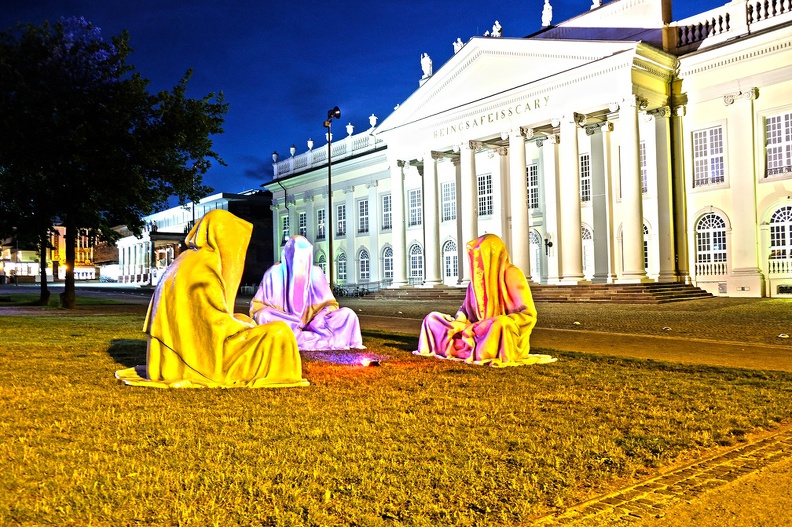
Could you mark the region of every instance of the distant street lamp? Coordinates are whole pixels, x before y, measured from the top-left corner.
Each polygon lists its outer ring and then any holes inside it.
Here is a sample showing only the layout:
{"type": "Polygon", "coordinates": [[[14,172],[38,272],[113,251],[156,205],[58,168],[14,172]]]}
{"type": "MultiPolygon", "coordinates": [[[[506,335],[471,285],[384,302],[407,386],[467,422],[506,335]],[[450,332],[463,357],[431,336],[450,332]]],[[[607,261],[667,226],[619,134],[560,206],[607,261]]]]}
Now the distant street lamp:
{"type": "Polygon", "coordinates": [[[333,289],[333,254],[332,231],[333,227],[332,214],[332,198],[331,175],[331,147],[332,141],[331,124],[332,120],[340,118],[341,112],[338,106],[336,106],[327,112],[327,120],[324,121],[323,126],[327,129],[328,173],[328,186],[327,213],[328,223],[326,228],[328,239],[328,281],[332,292],[333,289]]]}

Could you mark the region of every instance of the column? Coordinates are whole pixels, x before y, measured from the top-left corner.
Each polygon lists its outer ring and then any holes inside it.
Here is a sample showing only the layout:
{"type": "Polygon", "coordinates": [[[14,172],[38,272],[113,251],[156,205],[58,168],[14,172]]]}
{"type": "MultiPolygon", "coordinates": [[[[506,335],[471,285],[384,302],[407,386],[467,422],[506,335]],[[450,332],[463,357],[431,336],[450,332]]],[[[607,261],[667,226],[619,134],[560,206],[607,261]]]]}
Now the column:
{"type": "Polygon", "coordinates": [[[347,241],[345,245],[347,258],[347,273],[346,284],[357,284],[359,273],[357,263],[356,237],[358,232],[358,213],[354,196],[354,186],[349,186],[343,189],[345,199],[346,217],[346,231],[345,238],[347,241]]]}
{"type": "Polygon", "coordinates": [[[581,219],[580,200],[580,165],[577,133],[580,114],[573,114],[564,117],[561,121],[560,126],[561,143],[560,150],[560,179],[559,208],[562,213],[558,217],[560,229],[559,237],[561,265],[561,282],[568,284],[575,284],[583,281],[581,219]]]}
{"type": "MultiPolygon", "coordinates": [[[[313,195],[308,194],[304,196],[303,201],[305,209],[306,219],[306,237],[313,245],[316,241],[316,224],[315,220],[314,197],[313,195]]],[[[316,254],[314,254],[314,258],[316,258],[316,254]]]]}
{"type": "Polygon", "coordinates": [[[654,120],[654,142],[656,174],[656,188],[658,212],[657,225],[657,232],[659,264],[658,282],[673,282],[677,280],[675,256],[673,193],[673,182],[671,166],[670,117],[670,107],[661,107],[648,112],[648,116],[654,120]]]}
{"type": "Polygon", "coordinates": [[[676,271],[680,281],[684,283],[692,283],[689,271],[689,265],[687,235],[687,223],[686,184],[684,176],[685,172],[684,148],[685,140],[683,124],[683,118],[685,114],[685,105],[672,108],[671,123],[674,155],[673,160],[673,172],[680,176],[673,178],[673,197],[676,253],[675,257],[676,271]]]}
{"type": "Polygon", "coordinates": [[[544,235],[542,252],[544,260],[544,267],[547,271],[547,283],[553,284],[559,282],[558,239],[558,219],[559,215],[558,198],[558,177],[559,137],[554,134],[543,140],[538,140],[536,144],[540,147],[542,188],[544,195],[543,208],[544,206],[544,235]]]}
{"type": "Polygon", "coordinates": [[[612,129],[612,123],[607,122],[586,126],[586,133],[590,136],[591,152],[591,188],[592,196],[594,267],[593,283],[608,283],[616,278],[609,270],[612,223],[611,218],[611,206],[609,202],[609,193],[607,188],[608,174],[609,141],[604,140],[612,129]]]}
{"type": "Polygon", "coordinates": [[[475,156],[475,149],[480,144],[472,141],[464,141],[460,148],[460,174],[461,184],[459,189],[460,199],[460,207],[457,212],[461,222],[461,237],[459,246],[461,250],[459,265],[461,273],[460,282],[465,285],[470,282],[470,268],[466,252],[466,244],[478,236],[478,219],[477,186],[475,156]]]}
{"type": "Polygon", "coordinates": [[[278,209],[278,205],[273,203],[270,207],[272,214],[272,220],[275,227],[273,230],[273,239],[274,257],[277,262],[279,260],[281,233],[281,228],[278,209]]]}
{"type": "Polygon", "coordinates": [[[379,267],[379,244],[378,237],[380,226],[379,204],[377,191],[378,181],[374,180],[366,185],[368,192],[369,224],[369,241],[368,243],[370,276],[369,281],[381,281],[379,267]]]}
{"type": "Polygon", "coordinates": [[[407,279],[406,254],[404,198],[404,161],[398,160],[391,163],[391,189],[392,211],[392,236],[393,264],[394,266],[392,287],[400,287],[407,284],[407,279]]]}
{"type": "Polygon", "coordinates": [[[511,218],[510,238],[511,242],[510,255],[513,264],[520,268],[529,280],[531,280],[530,253],[530,229],[527,203],[526,162],[526,156],[523,129],[519,127],[509,131],[509,207],[511,218]]]}
{"type": "Polygon", "coordinates": [[[736,94],[728,94],[724,96],[724,102],[727,106],[727,117],[729,124],[729,143],[743,146],[726,150],[730,189],[732,219],[731,246],[726,248],[730,259],[729,272],[728,294],[734,296],[759,296],[764,289],[764,277],[759,266],[757,219],[756,170],[755,151],[752,145],[756,144],[756,135],[754,115],[754,101],[758,94],[758,88],[751,88],[736,94]]]}
{"type": "Polygon", "coordinates": [[[439,220],[436,161],[438,157],[434,152],[430,151],[424,154],[423,171],[423,214],[426,274],[425,285],[434,287],[442,284],[441,265],[439,225],[439,220]]]}
{"type": "Polygon", "coordinates": [[[623,101],[619,112],[621,152],[622,242],[622,258],[623,264],[622,275],[618,282],[623,283],[639,283],[649,281],[644,266],[642,193],[639,152],[638,107],[646,102],[633,95],[623,101]]]}

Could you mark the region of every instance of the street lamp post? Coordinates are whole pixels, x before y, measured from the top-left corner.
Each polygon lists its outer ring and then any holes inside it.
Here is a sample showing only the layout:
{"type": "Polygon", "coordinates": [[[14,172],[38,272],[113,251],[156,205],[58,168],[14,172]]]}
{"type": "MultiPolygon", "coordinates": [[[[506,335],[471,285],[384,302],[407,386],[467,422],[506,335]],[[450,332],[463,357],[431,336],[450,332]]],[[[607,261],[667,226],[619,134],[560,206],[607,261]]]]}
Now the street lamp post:
{"type": "Polygon", "coordinates": [[[328,183],[327,188],[328,195],[327,202],[327,219],[326,232],[328,239],[328,281],[332,292],[333,288],[333,266],[332,217],[332,203],[331,168],[331,147],[332,141],[331,124],[332,120],[340,118],[341,112],[338,106],[336,106],[327,112],[327,120],[324,121],[323,125],[327,130],[328,183]]]}

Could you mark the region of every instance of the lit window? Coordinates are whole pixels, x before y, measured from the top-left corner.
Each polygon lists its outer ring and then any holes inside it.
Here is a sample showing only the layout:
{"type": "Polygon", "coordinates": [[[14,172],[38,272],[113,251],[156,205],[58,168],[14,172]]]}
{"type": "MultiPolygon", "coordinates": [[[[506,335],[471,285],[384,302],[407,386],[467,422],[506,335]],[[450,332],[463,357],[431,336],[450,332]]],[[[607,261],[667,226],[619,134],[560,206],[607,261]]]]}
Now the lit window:
{"type": "Polygon", "coordinates": [[[307,214],[304,212],[300,212],[299,215],[298,219],[299,225],[299,234],[303,236],[307,236],[307,214]]]}
{"type": "Polygon", "coordinates": [[[345,236],[346,232],[346,209],[345,205],[337,205],[337,236],[345,236]]]}
{"type": "Polygon", "coordinates": [[[445,277],[448,278],[454,278],[458,277],[458,251],[456,243],[454,241],[448,240],[443,246],[445,277]]]}
{"type": "Polygon", "coordinates": [[[288,215],[281,218],[282,230],[281,244],[285,244],[285,242],[289,239],[290,235],[290,224],[288,215]]]}
{"type": "Polygon", "coordinates": [[[792,172],[792,113],[785,114],[768,117],[765,124],[766,142],[766,177],[782,174],[787,174],[792,172]]]}
{"type": "Polygon", "coordinates": [[[361,282],[369,281],[370,277],[370,259],[369,254],[367,250],[364,249],[359,252],[359,277],[361,282]]]}
{"type": "Polygon", "coordinates": [[[642,193],[648,193],[648,181],[647,158],[646,145],[645,141],[641,141],[639,147],[639,159],[641,178],[641,183],[642,193]]]}
{"type": "Polygon", "coordinates": [[[772,216],[770,222],[770,259],[785,259],[792,258],[792,206],[784,206],[777,210],[772,216]]]}
{"type": "Polygon", "coordinates": [[[409,252],[410,262],[410,282],[413,284],[421,283],[423,280],[423,256],[421,247],[417,244],[413,244],[410,248],[409,252]]]}
{"type": "Polygon", "coordinates": [[[326,259],[324,254],[320,254],[317,259],[317,265],[322,271],[325,275],[327,274],[326,267],[326,259]]]}
{"type": "Polygon", "coordinates": [[[580,156],[580,186],[581,202],[591,202],[591,175],[590,154],[584,154],[580,156]]]}
{"type": "Polygon", "coordinates": [[[693,139],[694,187],[723,183],[725,179],[723,139],[721,126],[717,126],[706,130],[698,131],[693,133],[693,139]]]}
{"type": "Polygon", "coordinates": [[[368,200],[360,200],[358,203],[358,233],[360,234],[369,233],[369,204],[368,200]]]}
{"type": "Polygon", "coordinates": [[[441,184],[442,202],[442,221],[456,220],[456,197],[455,182],[447,182],[441,184]]]}
{"type": "Polygon", "coordinates": [[[339,255],[337,259],[337,276],[338,280],[346,280],[347,276],[347,260],[346,253],[342,251],[339,255]]]}
{"type": "Polygon", "coordinates": [[[316,239],[321,240],[325,239],[325,210],[320,208],[317,212],[317,232],[316,239]]]}
{"type": "Polygon", "coordinates": [[[392,229],[392,202],[391,195],[389,194],[382,197],[382,230],[388,230],[392,229]]]}
{"type": "Polygon", "coordinates": [[[383,251],[383,277],[388,280],[393,280],[393,251],[391,247],[386,247],[383,251]]]}
{"type": "Polygon", "coordinates": [[[409,191],[408,198],[409,196],[409,226],[416,226],[422,224],[422,198],[420,189],[414,189],[409,191]]]}
{"type": "Polygon", "coordinates": [[[528,202],[528,208],[532,210],[539,208],[539,198],[538,175],[538,164],[529,164],[526,171],[528,202]]]}
{"type": "Polygon", "coordinates": [[[492,180],[491,174],[486,174],[482,175],[479,175],[477,179],[478,187],[478,216],[491,216],[493,212],[492,180]]]}

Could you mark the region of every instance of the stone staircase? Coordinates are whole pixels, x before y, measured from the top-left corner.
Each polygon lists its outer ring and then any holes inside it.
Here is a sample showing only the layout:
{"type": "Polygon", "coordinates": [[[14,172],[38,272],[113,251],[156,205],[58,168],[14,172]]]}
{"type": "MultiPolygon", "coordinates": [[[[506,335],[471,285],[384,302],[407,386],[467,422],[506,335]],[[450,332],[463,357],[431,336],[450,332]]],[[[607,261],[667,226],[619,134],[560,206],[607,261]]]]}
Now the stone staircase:
{"type": "MultiPolygon", "coordinates": [[[[692,285],[679,283],[652,283],[639,284],[586,284],[569,286],[530,284],[534,302],[613,302],[635,304],[658,304],[706,298],[714,298],[712,294],[692,285]]],[[[396,289],[383,289],[362,298],[385,300],[390,299],[400,300],[441,301],[450,300],[462,302],[465,296],[465,288],[443,286],[432,288],[407,287],[396,289]]]]}

